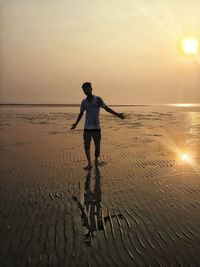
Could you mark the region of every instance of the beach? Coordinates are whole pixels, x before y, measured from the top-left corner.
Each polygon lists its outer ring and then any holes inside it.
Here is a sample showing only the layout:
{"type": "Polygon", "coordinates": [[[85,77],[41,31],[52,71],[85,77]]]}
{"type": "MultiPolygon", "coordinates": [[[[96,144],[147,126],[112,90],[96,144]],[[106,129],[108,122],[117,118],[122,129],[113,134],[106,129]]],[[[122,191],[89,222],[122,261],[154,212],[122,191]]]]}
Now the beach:
{"type": "MultiPolygon", "coordinates": [[[[5,106],[0,106],[0,199],[0,267],[47,266],[57,267],[70,266],[90,267],[129,266],[200,266],[200,107],[150,106],[128,106],[112,107],[116,111],[125,113],[127,119],[121,120],[101,110],[101,129],[102,135],[100,165],[94,166],[89,172],[82,169],[86,164],[82,137],[84,119],[73,132],[70,127],[75,121],[79,112],[79,107],[51,106],[5,106]]],[[[94,147],[92,142],[91,153],[94,158],[94,147]]]]}

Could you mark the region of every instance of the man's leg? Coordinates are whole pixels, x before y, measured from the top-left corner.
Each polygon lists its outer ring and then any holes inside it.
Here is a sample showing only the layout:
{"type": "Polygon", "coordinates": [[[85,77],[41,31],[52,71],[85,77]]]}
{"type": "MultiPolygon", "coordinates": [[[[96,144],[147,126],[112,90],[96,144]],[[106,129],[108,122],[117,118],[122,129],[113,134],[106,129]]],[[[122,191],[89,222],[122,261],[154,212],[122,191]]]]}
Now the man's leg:
{"type": "Polygon", "coordinates": [[[90,150],[91,137],[91,133],[86,131],[84,131],[83,135],[84,143],[84,147],[86,156],[88,161],[88,165],[83,169],[87,170],[91,169],[92,165],[91,161],[90,150]]]}
{"type": "Polygon", "coordinates": [[[98,131],[93,133],[93,138],[95,146],[95,162],[96,164],[100,163],[98,161],[98,159],[100,155],[100,149],[101,135],[101,131],[98,131]]]}

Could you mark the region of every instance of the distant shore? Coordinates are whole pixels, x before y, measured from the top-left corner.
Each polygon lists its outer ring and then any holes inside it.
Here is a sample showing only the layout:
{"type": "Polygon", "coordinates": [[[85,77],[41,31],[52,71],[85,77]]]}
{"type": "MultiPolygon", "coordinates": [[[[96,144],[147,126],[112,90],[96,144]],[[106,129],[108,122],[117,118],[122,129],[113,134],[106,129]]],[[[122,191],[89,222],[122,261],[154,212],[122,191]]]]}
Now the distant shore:
{"type": "MultiPolygon", "coordinates": [[[[79,104],[18,104],[8,103],[6,104],[0,104],[0,106],[31,106],[46,107],[78,107],[81,105],[79,104]]],[[[112,105],[108,105],[111,106],[121,107],[126,106],[152,106],[150,105],[143,104],[135,105],[137,104],[131,105],[119,104],[116,104],[112,105]]]]}
{"type": "MultiPolygon", "coordinates": [[[[163,106],[180,107],[186,107],[184,108],[193,107],[200,107],[200,103],[167,103],[165,104],[108,104],[109,106],[116,107],[138,107],[157,106],[163,106]]],[[[25,103],[27,104],[21,103],[0,103],[0,106],[13,106],[18,107],[16,106],[31,107],[68,107],[78,107],[81,105],[79,104],[42,104],[35,104],[25,103]]]]}

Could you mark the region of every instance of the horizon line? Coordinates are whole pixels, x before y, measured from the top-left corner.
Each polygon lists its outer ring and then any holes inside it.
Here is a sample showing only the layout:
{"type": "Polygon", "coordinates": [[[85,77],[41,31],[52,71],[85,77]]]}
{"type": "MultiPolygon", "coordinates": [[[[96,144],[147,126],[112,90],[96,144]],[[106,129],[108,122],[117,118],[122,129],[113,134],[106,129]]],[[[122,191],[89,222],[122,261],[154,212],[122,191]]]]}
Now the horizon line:
{"type": "MultiPolygon", "coordinates": [[[[56,103],[57,104],[53,103],[0,103],[0,105],[35,105],[50,106],[80,106],[80,104],[74,103],[75,104],[68,103],[70,104],[56,103]]],[[[152,105],[154,104],[110,104],[107,106],[147,106],[152,105]]]]}
{"type": "MultiPolygon", "coordinates": [[[[0,105],[23,105],[42,106],[74,106],[80,106],[80,103],[0,103],[0,105]]],[[[142,104],[108,104],[108,106],[144,106],[161,105],[189,105],[187,106],[194,105],[200,105],[200,101],[199,103],[195,102],[197,103],[176,102],[177,103],[160,103],[142,104]]]]}

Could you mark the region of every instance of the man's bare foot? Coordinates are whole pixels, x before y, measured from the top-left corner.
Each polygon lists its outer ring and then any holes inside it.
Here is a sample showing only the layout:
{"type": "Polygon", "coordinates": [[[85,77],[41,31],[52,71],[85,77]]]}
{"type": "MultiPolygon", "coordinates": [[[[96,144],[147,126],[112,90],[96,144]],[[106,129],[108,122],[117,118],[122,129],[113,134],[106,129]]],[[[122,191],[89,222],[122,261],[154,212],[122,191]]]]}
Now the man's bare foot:
{"type": "Polygon", "coordinates": [[[88,165],[82,168],[85,170],[89,170],[92,169],[92,164],[90,163],[88,163],[88,165]]]}

